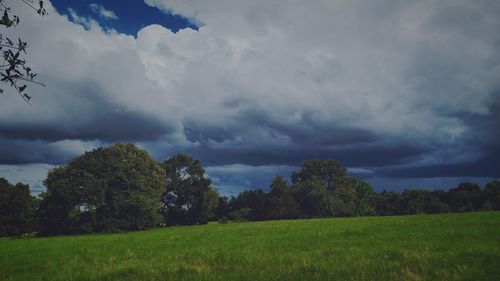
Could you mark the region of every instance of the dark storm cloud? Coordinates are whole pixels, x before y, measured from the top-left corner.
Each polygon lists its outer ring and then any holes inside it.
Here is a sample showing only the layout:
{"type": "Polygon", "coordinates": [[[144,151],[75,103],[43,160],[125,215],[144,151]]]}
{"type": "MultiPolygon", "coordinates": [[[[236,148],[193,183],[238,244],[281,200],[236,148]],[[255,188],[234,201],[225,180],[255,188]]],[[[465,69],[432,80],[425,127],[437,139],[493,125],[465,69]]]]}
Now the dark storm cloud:
{"type": "Polygon", "coordinates": [[[419,178],[442,177],[481,177],[500,178],[500,153],[500,149],[496,148],[496,150],[490,150],[488,155],[476,161],[466,163],[442,164],[431,165],[419,167],[418,166],[408,167],[384,168],[376,171],[377,175],[381,176],[397,178],[419,178]]]}
{"type": "Polygon", "coordinates": [[[348,166],[379,166],[405,163],[409,158],[417,156],[425,152],[426,149],[413,144],[400,144],[396,146],[380,144],[355,146],[346,148],[333,148],[317,146],[308,147],[286,146],[271,146],[263,144],[252,146],[222,146],[214,147],[208,145],[185,150],[187,153],[191,154],[200,159],[208,165],[220,165],[242,163],[255,166],[264,165],[287,165],[296,166],[301,164],[304,160],[316,158],[335,159],[348,166]]]}
{"type": "Polygon", "coordinates": [[[353,144],[374,143],[378,138],[374,133],[364,130],[333,125],[317,124],[311,124],[308,126],[300,125],[296,127],[292,126],[286,126],[276,127],[276,130],[282,134],[289,136],[296,145],[313,145],[324,146],[348,144],[353,144]]]}
{"type": "Polygon", "coordinates": [[[343,126],[335,123],[316,120],[311,113],[302,114],[302,118],[301,122],[292,125],[288,124],[273,123],[269,126],[280,134],[288,136],[296,145],[311,145],[326,146],[348,144],[353,144],[374,143],[380,138],[374,133],[365,129],[352,128],[347,126],[343,126]]]}
{"type": "MultiPolygon", "coordinates": [[[[382,168],[377,171],[377,175],[398,178],[450,177],[462,177],[466,176],[500,178],[500,98],[497,92],[496,101],[492,103],[489,109],[489,114],[485,115],[458,114],[456,117],[461,119],[470,128],[464,137],[464,141],[456,146],[454,150],[458,154],[471,149],[474,153],[474,159],[448,163],[445,160],[440,163],[428,165],[418,165],[399,167],[382,168]]],[[[441,147],[438,151],[447,149],[445,147],[441,147]]]]}
{"type": "Polygon", "coordinates": [[[335,159],[349,166],[379,166],[403,163],[410,158],[429,151],[427,147],[402,140],[387,140],[372,131],[348,127],[314,118],[312,113],[302,113],[299,121],[290,124],[274,121],[272,117],[257,108],[249,110],[247,101],[239,101],[235,106],[244,108],[243,112],[239,112],[238,117],[225,124],[221,124],[217,126],[188,123],[184,125],[184,132],[188,140],[199,145],[184,151],[201,159],[208,165],[244,164],[256,166],[261,165],[282,165],[297,166],[306,159],[317,158],[328,158],[335,159]]]}
{"type": "Polygon", "coordinates": [[[94,112],[89,120],[77,120],[71,123],[62,121],[55,124],[18,124],[14,125],[8,124],[0,124],[0,136],[4,138],[18,140],[37,140],[54,141],[67,139],[74,140],[100,140],[108,142],[123,141],[131,141],[154,140],[170,131],[169,127],[155,118],[139,113],[120,111],[106,111],[104,112],[94,112]]]}
{"type": "Polygon", "coordinates": [[[37,163],[58,164],[62,164],[75,154],[61,149],[55,146],[52,146],[48,143],[40,141],[7,140],[0,138],[0,164],[18,164],[37,163]]]}
{"type": "MultiPolygon", "coordinates": [[[[252,166],[273,165],[299,166],[305,159],[318,158],[326,158],[335,159],[349,167],[369,167],[374,169],[374,173],[360,176],[367,178],[383,177],[404,178],[453,177],[500,177],[500,150],[497,145],[500,141],[500,103],[493,101],[488,114],[454,113],[447,117],[454,118],[469,128],[460,139],[452,144],[429,139],[409,140],[403,137],[385,136],[366,130],[344,127],[334,124],[326,124],[313,118],[308,114],[303,115],[301,121],[291,125],[275,122],[268,116],[258,110],[247,110],[239,115],[236,125],[231,124],[223,126],[198,126],[191,124],[185,125],[185,133],[189,141],[199,143],[196,147],[185,149],[185,152],[194,155],[208,165],[224,165],[241,163],[252,166]],[[439,163],[427,164],[419,162],[429,157],[440,158],[439,163]],[[459,154],[466,152],[470,154],[466,158],[459,154]]],[[[245,108],[245,101],[240,101],[232,106],[245,108]]],[[[446,117],[446,112],[441,113],[446,117]]]]}
{"type": "Polygon", "coordinates": [[[240,120],[237,126],[213,127],[206,127],[191,125],[184,131],[188,140],[192,142],[199,142],[204,144],[212,142],[219,143],[235,141],[238,137],[244,136],[249,129],[266,132],[270,137],[274,137],[278,139],[281,137],[288,139],[296,145],[313,145],[326,146],[348,144],[373,143],[379,138],[370,131],[339,126],[335,124],[321,124],[313,123],[305,124],[301,123],[297,124],[276,124],[263,122],[259,123],[248,120],[240,120]]]}
{"type": "Polygon", "coordinates": [[[275,120],[270,114],[253,102],[243,99],[232,99],[224,103],[224,107],[231,107],[238,110],[238,114],[225,124],[209,125],[198,122],[188,122],[184,124],[184,132],[188,140],[192,142],[197,142],[205,144],[211,142],[221,143],[234,141],[239,137],[254,133],[264,133],[271,138],[278,139],[288,139],[296,145],[317,145],[324,146],[345,144],[372,143],[378,140],[378,136],[369,130],[340,125],[330,121],[329,122],[315,118],[313,113],[307,111],[300,114],[300,120],[290,123],[286,123],[275,120]]]}
{"type": "Polygon", "coordinates": [[[485,153],[491,146],[499,148],[500,144],[500,89],[495,92],[493,100],[486,115],[480,115],[462,114],[458,115],[468,126],[471,130],[468,135],[468,142],[472,145],[480,145],[484,146],[485,153]]]}

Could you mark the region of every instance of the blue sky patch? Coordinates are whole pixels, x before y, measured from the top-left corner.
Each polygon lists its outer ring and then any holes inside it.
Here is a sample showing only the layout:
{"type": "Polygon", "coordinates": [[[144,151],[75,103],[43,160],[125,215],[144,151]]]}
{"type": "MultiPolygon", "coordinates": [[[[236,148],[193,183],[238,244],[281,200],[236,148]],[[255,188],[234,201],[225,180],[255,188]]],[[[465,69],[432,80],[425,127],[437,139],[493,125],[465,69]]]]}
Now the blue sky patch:
{"type": "Polygon", "coordinates": [[[190,28],[198,31],[198,27],[187,18],[169,13],[149,6],[142,0],[121,1],[111,0],[102,0],[98,1],[86,0],[52,0],[52,4],[60,14],[66,15],[74,22],[85,25],[82,21],[78,21],[70,15],[74,13],[80,17],[87,19],[92,19],[99,23],[104,29],[113,29],[121,33],[136,36],[139,30],[146,26],[153,24],[158,24],[176,33],[179,29],[190,28]]]}

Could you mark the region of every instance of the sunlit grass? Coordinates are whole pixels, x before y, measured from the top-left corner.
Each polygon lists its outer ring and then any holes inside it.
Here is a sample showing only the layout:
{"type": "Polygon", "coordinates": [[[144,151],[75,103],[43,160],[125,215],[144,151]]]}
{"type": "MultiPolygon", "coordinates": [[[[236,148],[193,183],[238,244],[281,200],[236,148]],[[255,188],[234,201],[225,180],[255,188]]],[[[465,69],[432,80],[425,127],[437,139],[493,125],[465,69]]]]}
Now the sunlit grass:
{"type": "Polygon", "coordinates": [[[140,232],[22,239],[0,238],[0,280],[335,280],[500,280],[500,212],[478,213],[384,217],[346,218],[220,224],[216,223],[200,226],[163,228],[140,232]]]}

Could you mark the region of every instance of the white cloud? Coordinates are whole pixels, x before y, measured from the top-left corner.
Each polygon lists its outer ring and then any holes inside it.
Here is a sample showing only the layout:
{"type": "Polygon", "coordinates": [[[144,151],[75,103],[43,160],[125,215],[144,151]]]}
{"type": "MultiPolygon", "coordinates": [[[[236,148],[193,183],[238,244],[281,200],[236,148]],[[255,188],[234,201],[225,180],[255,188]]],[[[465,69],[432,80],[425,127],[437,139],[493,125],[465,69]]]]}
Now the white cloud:
{"type": "Polygon", "coordinates": [[[361,168],[347,168],[349,174],[358,175],[367,175],[374,174],[374,171],[369,169],[361,168]]]}
{"type": "MultiPolygon", "coordinates": [[[[196,108],[218,108],[217,103],[232,98],[242,98],[250,100],[270,117],[286,123],[292,112],[300,119],[300,112],[311,111],[316,120],[327,120],[362,128],[370,128],[392,134],[408,134],[412,137],[438,135],[445,139],[454,139],[467,130],[460,121],[450,116],[458,112],[468,112],[474,114],[487,114],[493,91],[499,87],[499,74],[491,64],[499,60],[496,29],[500,27],[500,20],[495,18],[500,6],[496,1],[420,1],[416,3],[349,1],[284,2],[280,1],[213,1],[147,0],[149,4],[201,20],[207,25],[198,32],[186,32],[166,37],[160,30],[150,31],[150,36],[163,39],[157,42],[147,37],[164,63],[155,63],[158,73],[172,73],[171,79],[163,82],[169,85],[177,81],[176,92],[183,92],[183,98],[196,94],[204,105],[196,108]]],[[[231,118],[231,109],[215,110],[223,120],[231,118]]]]}
{"type": "Polygon", "coordinates": [[[105,9],[102,5],[94,3],[89,4],[89,8],[93,11],[92,12],[96,14],[102,18],[110,20],[117,20],[118,18],[118,17],[113,11],[105,9]]]}
{"type": "Polygon", "coordinates": [[[99,23],[91,18],[80,16],[78,15],[74,9],[69,8],[69,16],[73,22],[80,24],[86,28],[88,30],[92,29],[93,28],[99,28],[99,23]]]}
{"type": "MultiPolygon", "coordinates": [[[[498,66],[491,65],[498,56],[496,27],[500,27],[500,20],[492,16],[499,5],[492,1],[466,2],[448,1],[427,1],[417,4],[395,4],[392,0],[378,3],[330,1],[284,3],[280,1],[251,2],[243,1],[176,1],[148,0],[150,4],[168,8],[189,17],[196,17],[207,24],[198,31],[184,29],[175,34],[158,25],[144,27],[135,38],[118,34],[108,34],[100,29],[84,31],[53,13],[44,19],[32,18],[33,22],[25,21],[20,27],[32,34],[30,55],[49,85],[44,102],[38,99],[37,106],[55,108],[56,112],[65,111],[59,105],[86,98],[84,93],[75,93],[75,84],[68,88],[68,83],[82,83],[101,98],[108,99],[118,106],[155,114],[167,122],[178,123],[181,131],[186,121],[216,126],[229,124],[244,111],[256,110],[271,120],[291,124],[303,121],[306,113],[314,120],[379,131],[397,135],[423,136],[436,135],[454,140],[468,129],[452,113],[487,114],[494,89],[498,88],[498,66]],[[451,16],[461,13],[473,19],[463,24],[451,16]],[[240,100],[235,107],[227,103],[240,100]],[[463,31],[471,31],[472,40],[463,31]],[[68,90],[73,93],[57,93],[68,90]]],[[[75,14],[71,18],[87,26],[92,25],[75,14]]]]}
{"type": "Polygon", "coordinates": [[[79,155],[92,150],[101,146],[103,144],[97,141],[91,141],[71,140],[61,140],[53,143],[51,145],[62,152],[71,155],[79,155]]]}

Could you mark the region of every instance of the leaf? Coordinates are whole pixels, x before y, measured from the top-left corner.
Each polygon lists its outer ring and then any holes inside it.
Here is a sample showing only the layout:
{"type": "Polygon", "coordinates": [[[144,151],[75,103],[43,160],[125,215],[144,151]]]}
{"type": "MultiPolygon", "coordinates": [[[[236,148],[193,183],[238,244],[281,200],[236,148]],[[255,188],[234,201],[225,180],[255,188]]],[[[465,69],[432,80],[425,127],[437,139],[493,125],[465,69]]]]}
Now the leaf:
{"type": "Polygon", "coordinates": [[[11,25],[10,22],[11,22],[7,12],[7,9],[5,9],[4,12],[4,14],[2,18],[2,22],[0,22],[8,27],[12,26],[11,25]]]}

